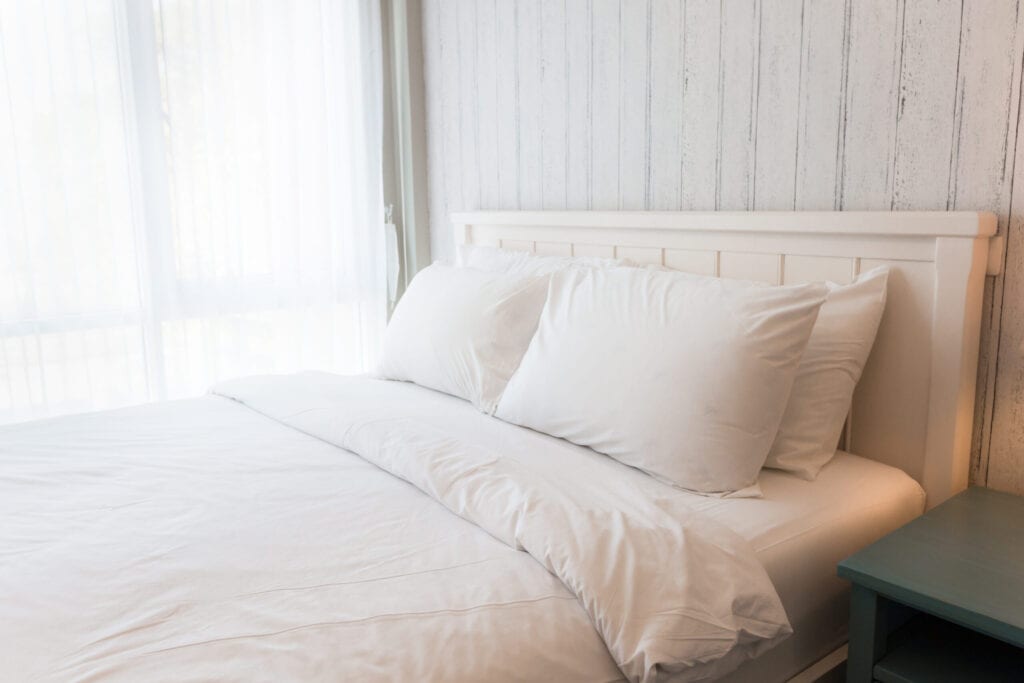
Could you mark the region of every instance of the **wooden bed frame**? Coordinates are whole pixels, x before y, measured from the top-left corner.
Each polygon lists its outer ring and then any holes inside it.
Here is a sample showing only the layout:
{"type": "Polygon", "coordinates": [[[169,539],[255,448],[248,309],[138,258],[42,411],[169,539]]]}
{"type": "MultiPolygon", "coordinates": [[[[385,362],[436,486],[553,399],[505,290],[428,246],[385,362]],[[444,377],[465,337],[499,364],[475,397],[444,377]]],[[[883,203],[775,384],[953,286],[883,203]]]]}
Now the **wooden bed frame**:
{"type": "MultiPolygon", "coordinates": [[[[918,481],[925,490],[930,508],[967,487],[974,409],[983,292],[986,274],[998,274],[1003,240],[995,238],[997,220],[994,214],[971,212],[698,212],[528,211],[524,212],[469,212],[452,214],[456,244],[474,244],[553,255],[622,257],[700,274],[786,284],[823,280],[846,283],[863,271],[885,263],[891,268],[887,305],[876,342],[856,392],[841,446],[848,451],[900,468],[918,481]]],[[[836,678],[837,667],[847,659],[844,645],[803,669],[789,683],[805,683],[836,678]]]]}
{"type": "Polygon", "coordinates": [[[995,239],[996,216],[987,212],[594,212],[523,211],[453,213],[456,243],[495,246],[543,254],[623,257],[701,274],[785,284],[819,280],[849,283],[859,272],[885,263],[891,267],[887,307],[873,351],[857,390],[844,439],[843,449],[902,469],[920,482],[927,494],[929,508],[967,487],[984,279],[990,265],[1001,261],[989,248],[1000,248],[995,239]]]}

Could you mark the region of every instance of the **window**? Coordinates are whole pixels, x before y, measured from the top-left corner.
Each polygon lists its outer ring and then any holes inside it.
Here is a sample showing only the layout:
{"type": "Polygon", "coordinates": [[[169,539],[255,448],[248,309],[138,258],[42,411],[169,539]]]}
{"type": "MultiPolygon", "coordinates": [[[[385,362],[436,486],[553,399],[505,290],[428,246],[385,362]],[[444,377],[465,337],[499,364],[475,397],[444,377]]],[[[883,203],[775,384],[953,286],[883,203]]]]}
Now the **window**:
{"type": "Polygon", "coordinates": [[[386,289],[381,208],[379,18],[375,2],[128,0],[65,3],[0,0],[0,422],[198,394],[224,376],[316,368],[345,372],[363,370],[370,363],[385,321],[386,289]]]}

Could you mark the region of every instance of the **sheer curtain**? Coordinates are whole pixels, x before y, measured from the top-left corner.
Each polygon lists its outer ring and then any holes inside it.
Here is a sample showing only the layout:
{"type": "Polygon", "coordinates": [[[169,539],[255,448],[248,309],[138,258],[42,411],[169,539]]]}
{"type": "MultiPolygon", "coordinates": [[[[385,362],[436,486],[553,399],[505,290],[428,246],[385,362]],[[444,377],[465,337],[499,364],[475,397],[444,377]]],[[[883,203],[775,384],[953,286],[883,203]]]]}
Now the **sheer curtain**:
{"type": "Polygon", "coordinates": [[[375,0],[86,0],[82,2],[0,0],[0,422],[197,394],[224,376],[317,368],[349,373],[368,367],[384,324],[386,301],[381,178],[381,97],[379,8],[375,0]]]}

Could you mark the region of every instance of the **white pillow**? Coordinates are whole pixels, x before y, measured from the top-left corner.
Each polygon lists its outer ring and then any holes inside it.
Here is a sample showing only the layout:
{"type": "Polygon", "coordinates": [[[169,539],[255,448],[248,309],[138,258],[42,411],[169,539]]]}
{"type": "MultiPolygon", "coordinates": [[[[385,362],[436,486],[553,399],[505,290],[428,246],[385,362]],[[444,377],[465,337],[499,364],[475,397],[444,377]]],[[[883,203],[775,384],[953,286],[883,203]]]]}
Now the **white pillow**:
{"type": "Polygon", "coordinates": [[[616,268],[612,269],[569,269],[554,275],[536,335],[506,389],[496,412],[496,417],[590,447],[678,486],[701,492],[731,492],[754,484],[779,426],[798,363],[827,290],[823,284],[788,287],[756,287],[666,270],[616,268]]]}
{"type": "Polygon", "coordinates": [[[534,276],[549,275],[569,267],[577,266],[607,268],[634,264],[630,260],[598,257],[538,256],[527,252],[506,250],[498,248],[469,245],[458,245],[456,265],[490,271],[501,272],[523,276],[534,276]]]}
{"type": "Polygon", "coordinates": [[[546,298],[547,278],[521,277],[433,263],[416,275],[395,310],[386,330],[378,373],[383,378],[408,381],[469,400],[482,411],[492,414],[509,379],[515,371],[534,333],[546,298]]]}
{"type": "Polygon", "coordinates": [[[777,435],[766,462],[766,467],[790,471],[805,479],[814,480],[822,467],[833,457],[852,399],[853,394],[872,347],[885,306],[888,269],[881,266],[859,276],[854,283],[844,286],[828,283],[830,292],[822,307],[797,371],[792,392],[777,435]]]}

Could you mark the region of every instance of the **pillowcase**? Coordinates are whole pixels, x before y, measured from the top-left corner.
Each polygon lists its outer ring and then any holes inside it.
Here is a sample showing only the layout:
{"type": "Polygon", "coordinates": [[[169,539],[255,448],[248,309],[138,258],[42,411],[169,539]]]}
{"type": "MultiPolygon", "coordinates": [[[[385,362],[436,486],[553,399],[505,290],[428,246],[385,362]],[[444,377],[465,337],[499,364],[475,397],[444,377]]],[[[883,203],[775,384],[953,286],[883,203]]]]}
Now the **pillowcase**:
{"type": "Polygon", "coordinates": [[[501,272],[523,276],[536,276],[549,275],[569,267],[577,266],[605,268],[629,265],[634,265],[631,261],[623,259],[592,257],[538,256],[527,252],[506,250],[498,248],[469,245],[458,245],[456,263],[461,267],[470,267],[488,271],[501,272]]]}
{"type": "Polygon", "coordinates": [[[546,298],[547,278],[520,277],[468,268],[458,268],[434,263],[416,275],[397,306],[387,327],[377,374],[382,378],[408,381],[469,400],[482,411],[492,414],[509,379],[515,371],[536,329],[538,318],[546,298]]]}
{"type": "Polygon", "coordinates": [[[814,480],[821,469],[834,455],[856,386],[871,350],[885,306],[888,268],[880,267],[862,274],[851,284],[844,286],[828,283],[830,293],[822,307],[797,371],[791,396],[765,466],[788,471],[808,480],[814,480]]]}
{"type": "Polygon", "coordinates": [[[498,405],[497,418],[587,446],[685,489],[718,493],[737,491],[754,483],[776,435],[799,362],[826,291],[824,284],[781,287],[758,287],[666,270],[616,268],[608,269],[570,269],[554,274],[536,334],[498,405]]]}

